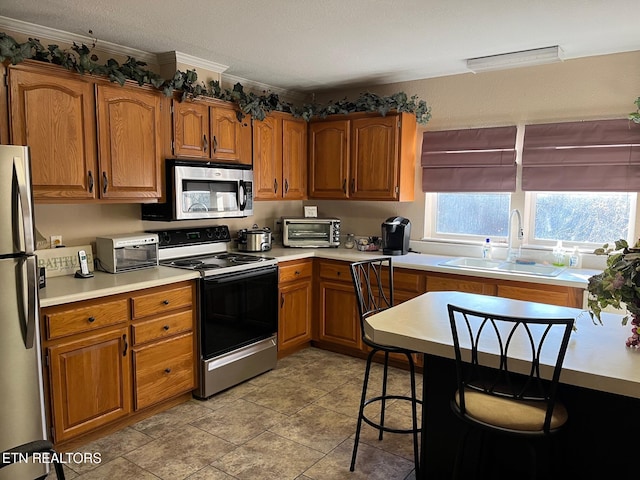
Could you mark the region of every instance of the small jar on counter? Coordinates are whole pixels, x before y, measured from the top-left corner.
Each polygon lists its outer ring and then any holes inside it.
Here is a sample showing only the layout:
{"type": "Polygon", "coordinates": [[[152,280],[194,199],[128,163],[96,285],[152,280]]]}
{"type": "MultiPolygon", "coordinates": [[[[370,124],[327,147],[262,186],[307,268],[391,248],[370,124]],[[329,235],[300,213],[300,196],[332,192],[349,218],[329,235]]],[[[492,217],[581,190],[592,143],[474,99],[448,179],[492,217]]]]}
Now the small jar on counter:
{"type": "Polygon", "coordinates": [[[354,248],[355,244],[355,239],[354,234],[347,234],[346,240],[344,246],[346,247],[344,248],[350,249],[354,248]]]}

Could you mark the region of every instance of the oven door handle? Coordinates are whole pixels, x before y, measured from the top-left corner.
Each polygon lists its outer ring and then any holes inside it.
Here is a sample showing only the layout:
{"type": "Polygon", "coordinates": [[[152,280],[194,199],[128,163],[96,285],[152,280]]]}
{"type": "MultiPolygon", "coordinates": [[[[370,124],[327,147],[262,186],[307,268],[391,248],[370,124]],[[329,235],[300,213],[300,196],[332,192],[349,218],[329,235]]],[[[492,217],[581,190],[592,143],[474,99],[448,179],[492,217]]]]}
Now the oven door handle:
{"type": "Polygon", "coordinates": [[[265,274],[273,273],[277,270],[277,266],[272,266],[272,267],[252,269],[235,273],[226,274],[210,276],[203,279],[206,284],[222,284],[264,275],[265,274]]]}

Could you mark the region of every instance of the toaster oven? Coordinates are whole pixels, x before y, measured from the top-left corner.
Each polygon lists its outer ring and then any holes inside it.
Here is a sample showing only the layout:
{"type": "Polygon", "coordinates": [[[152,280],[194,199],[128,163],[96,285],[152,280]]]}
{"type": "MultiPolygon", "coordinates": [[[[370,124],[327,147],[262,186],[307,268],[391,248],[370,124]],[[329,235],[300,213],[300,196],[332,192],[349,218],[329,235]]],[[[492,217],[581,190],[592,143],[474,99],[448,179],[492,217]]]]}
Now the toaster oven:
{"type": "Polygon", "coordinates": [[[110,273],[118,273],[126,271],[158,266],[159,262],[158,249],[158,234],[154,233],[143,233],[139,234],[128,234],[104,236],[96,238],[96,257],[99,269],[110,273]]]}
{"type": "Polygon", "coordinates": [[[335,218],[282,218],[282,236],[283,246],[288,247],[306,247],[310,248],[327,247],[338,247],[340,243],[340,220],[335,218]]]}

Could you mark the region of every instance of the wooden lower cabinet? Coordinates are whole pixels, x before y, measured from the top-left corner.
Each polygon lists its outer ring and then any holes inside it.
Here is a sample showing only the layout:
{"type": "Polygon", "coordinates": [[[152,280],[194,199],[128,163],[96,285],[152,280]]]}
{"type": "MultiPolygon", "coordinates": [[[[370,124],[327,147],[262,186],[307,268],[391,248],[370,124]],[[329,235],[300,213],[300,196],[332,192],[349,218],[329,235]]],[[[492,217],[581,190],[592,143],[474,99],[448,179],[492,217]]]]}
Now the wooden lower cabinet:
{"type": "Polygon", "coordinates": [[[313,300],[313,285],[312,281],[313,263],[312,259],[300,261],[284,262],[279,265],[279,311],[278,334],[278,357],[284,356],[285,352],[294,350],[309,343],[312,337],[311,324],[313,300]]]}
{"type": "Polygon", "coordinates": [[[195,282],[188,281],[138,291],[133,294],[121,294],[102,298],[43,308],[41,315],[46,405],[50,415],[51,437],[57,445],[68,442],[82,435],[89,435],[116,423],[139,420],[138,412],[147,408],[155,408],[172,401],[195,388],[195,282]]]}
{"type": "Polygon", "coordinates": [[[98,333],[86,335],[81,338],[57,344],[48,348],[46,353],[48,361],[54,436],[56,442],[67,440],[128,415],[131,410],[131,388],[130,361],[127,353],[128,343],[127,337],[128,327],[103,329],[98,333]]]}

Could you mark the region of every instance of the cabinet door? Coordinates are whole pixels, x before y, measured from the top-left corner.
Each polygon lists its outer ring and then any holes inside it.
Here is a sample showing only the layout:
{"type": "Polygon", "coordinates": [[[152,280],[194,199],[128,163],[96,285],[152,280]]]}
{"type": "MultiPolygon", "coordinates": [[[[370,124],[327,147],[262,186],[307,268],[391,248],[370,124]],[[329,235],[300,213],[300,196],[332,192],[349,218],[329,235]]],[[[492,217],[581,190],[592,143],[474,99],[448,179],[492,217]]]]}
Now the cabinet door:
{"type": "Polygon", "coordinates": [[[349,142],[349,134],[350,120],[338,120],[324,122],[310,123],[309,128],[310,132],[309,139],[309,197],[314,198],[341,199],[348,198],[349,153],[350,149],[349,142]]]}
{"type": "Polygon", "coordinates": [[[336,282],[320,280],[320,323],[319,340],[357,350],[362,350],[361,330],[356,299],[353,284],[344,282],[336,282]]]}
{"type": "Polygon", "coordinates": [[[61,75],[34,72],[26,69],[8,68],[8,77],[11,129],[11,143],[30,146],[33,194],[35,200],[72,200],[97,198],[97,166],[94,95],[93,86],[80,79],[74,79],[61,75]]]}
{"type": "Polygon", "coordinates": [[[127,415],[131,410],[131,393],[130,362],[128,352],[127,326],[103,333],[88,335],[81,339],[48,347],[49,371],[55,443],[72,438],[127,415]]]}
{"type": "Polygon", "coordinates": [[[236,109],[232,107],[221,107],[217,106],[210,109],[211,144],[211,159],[216,161],[238,163],[252,165],[252,142],[251,121],[250,116],[245,116],[242,121],[238,121],[236,109]]]}
{"type": "Polygon", "coordinates": [[[280,306],[278,330],[278,349],[280,350],[303,344],[311,340],[311,319],[312,297],[312,283],[310,279],[296,282],[288,283],[280,287],[280,306]]]}
{"type": "Polygon", "coordinates": [[[253,191],[255,200],[269,200],[282,198],[284,186],[282,182],[282,162],[283,158],[282,141],[282,123],[278,118],[271,116],[261,121],[253,121],[253,128],[254,182],[253,191]]]}
{"type": "Polygon", "coordinates": [[[191,102],[183,102],[173,101],[173,152],[175,156],[182,156],[209,159],[209,105],[191,102]]]}
{"type": "Polygon", "coordinates": [[[288,118],[282,119],[282,166],[283,198],[291,200],[299,200],[306,198],[307,174],[307,123],[303,120],[288,118]]]}
{"type": "Polygon", "coordinates": [[[99,131],[100,197],[107,199],[151,199],[160,197],[160,172],[162,159],[161,94],[119,86],[99,85],[97,89],[97,112],[99,131]]]}
{"type": "Polygon", "coordinates": [[[497,284],[497,295],[501,297],[519,300],[529,301],[548,304],[578,308],[582,308],[582,290],[568,287],[554,286],[550,285],[546,288],[529,284],[524,286],[497,284]]]}
{"type": "Polygon", "coordinates": [[[479,279],[473,280],[469,277],[463,277],[452,275],[442,277],[427,275],[427,291],[455,291],[488,295],[496,295],[496,286],[489,280],[484,280],[479,279]]]}
{"type": "Polygon", "coordinates": [[[349,185],[349,197],[356,199],[381,200],[393,200],[398,198],[399,190],[398,178],[399,174],[398,137],[399,126],[397,115],[388,115],[384,117],[360,118],[352,120],[351,133],[351,163],[349,185]]]}

